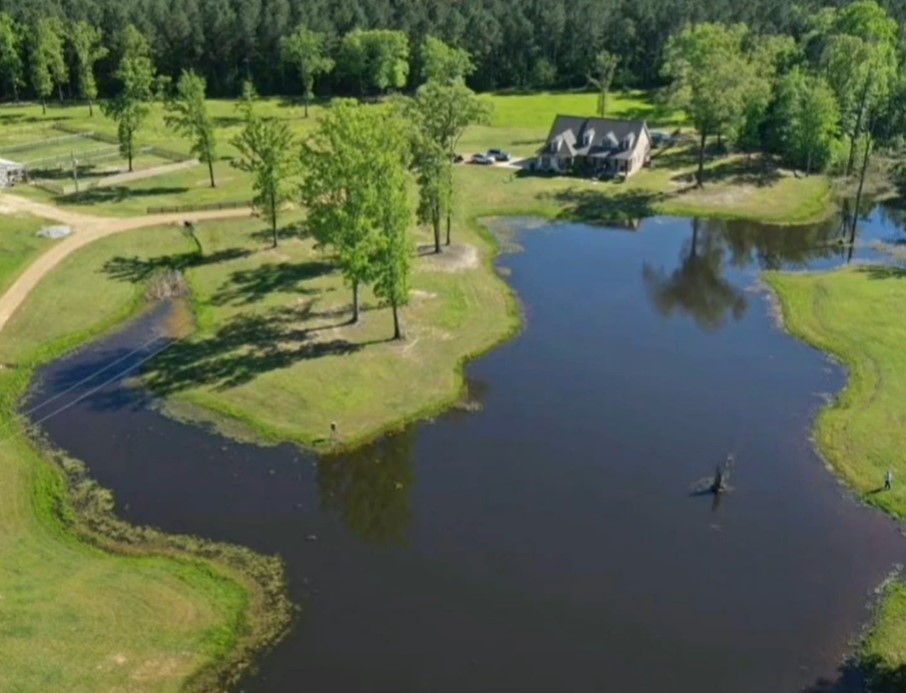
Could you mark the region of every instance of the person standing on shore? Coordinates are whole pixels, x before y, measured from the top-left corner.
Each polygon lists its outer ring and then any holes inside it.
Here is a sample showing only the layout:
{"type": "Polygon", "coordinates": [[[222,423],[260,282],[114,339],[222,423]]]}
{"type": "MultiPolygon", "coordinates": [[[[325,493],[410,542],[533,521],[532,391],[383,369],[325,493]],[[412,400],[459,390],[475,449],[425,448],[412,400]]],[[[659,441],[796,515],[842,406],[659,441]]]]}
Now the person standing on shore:
{"type": "Polygon", "coordinates": [[[886,473],[884,486],[885,490],[892,490],[893,474],[889,469],[886,473]]]}

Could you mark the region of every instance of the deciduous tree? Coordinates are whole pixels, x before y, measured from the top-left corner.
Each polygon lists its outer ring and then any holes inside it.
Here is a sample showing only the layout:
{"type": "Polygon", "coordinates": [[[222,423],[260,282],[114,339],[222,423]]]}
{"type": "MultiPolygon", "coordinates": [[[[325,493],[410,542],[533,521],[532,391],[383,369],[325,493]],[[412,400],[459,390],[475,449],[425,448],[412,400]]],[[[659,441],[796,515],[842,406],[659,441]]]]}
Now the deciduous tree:
{"type": "Polygon", "coordinates": [[[273,119],[264,119],[257,114],[252,102],[253,91],[245,90],[246,99],[241,107],[245,122],[243,130],[231,141],[241,155],[231,162],[233,166],[252,175],[255,207],[263,214],[271,227],[274,247],[278,246],[278,217],[281,207],[290,200],[294,189],[293,177],[297,170],[297,146],[293,135],[286,123],[273,119]]]}
{"type": "Polygon", "coordinates": [[[603,49],[595,58],[593,70],[588,76],[588,80],[598,93],[597,108],[597,115],[602,118],[606,115],[608,95],[620,61],[618,56],[603,49]]]}
{"type": "Polygon", "coordinates": [[[19,100],[19,87],[24,84],[23,63],[21,54],[22,36],[22,30],[9,13],[0,13],[0,74],[8,94],[12,94],[15,101],[19,100]]]}
{"type": "Polygon", "coordinates": [[[136,149],[135,136],[150,112],[149,102],[152,97],[152,91],[155,79],[155,72],[147,40],[134,26],[130,25],[123,32],[121,57],[116,76],[120,84],[120,91],[117,96],[103,105],[106,114],[117,122],[117,132],[121,154],[127,158],[129,171],[133,171],[133,161],[136,149]]]}
{"type": "Polygon", "coordinates": [[[447,162],[452,161],[459,140],[467,127],[471,125],[490,122],[491,107],[461,82],[445,85],[435,82],[429,82],[418,89],[413,99],[406,104],[406,117],[412,124],[415,137],[415,153],[414,162],[420,171],[419,176],[420,185],[430,187],[429,196],[442,191],[447,222],[446,244],[450,245],[451,239],[453,189],[452,184],[452,171],[441,162],[435,161],[431,157],[445,157],[447,162]]]}
{"type": "Polygon", "coordinates": [[[473,73],[475,69],[471,56],[467,50],[449,45],[439,39],[432,36],[428,36],[422,46],[422,58],[423,64],[422,75],[425,80],[445,84],[461,81],[473,73]]]}
{"type": "Polygon", "coordinates": [[[304,91],[305,116],[308,117],[309,103],[313,95],[314,83],[318,76],[332,71],[334,67],[334,61],[328,55],[327,35],[310,30],[304,26],[299,26],[294,32],[281,40],[281,52],[283,60],[293,65],[299,75],[304,91]]]}
{"type": "Polygon", "coordinates": [[[394,335],[400,335],[398,308],[407,302],[410,246],[408,231],[411,214],[408,205],[406,158],[410,150],[406,128],[394,109],[374,109],[349,100],[340,100],[333,103],[321,121],[318,129],[303,147],[304,182],[302,188],[302,199],[308,211],[308,228],[319,244],[332,252],[347,284],[353,289],[353,322],[360,320],[359,293],[362,286],[374,282],[376,295],[386,300],[394,310],[394,335]]]}
{"type": "Polygon", "coordinates": [[[93,117],[93,102],[97,99],[98,93],[97,81],[94,72],[96,63],[106,57],[110,51],[102,44],[102,33],[99,29],[84,21],[79,21],[72,25],[70,39],[77,63],[78,85],[78,92],[80,97],[88,101],[89,115],[93,117]]]}
{"type": "Polygon", "coordinates": [[[383,93],[391,89],[399,90],[405,87],[409,70],[409,42],[405,33],[391,30],[355,30],[346,35],[341,42],[339,57],[339,66],[343,74],[358,85],[361,92],[368,88],[383,93]]]}
{"type": "Polygon", "coordinates": [[[742,121],[752,84],[757,78],[742,51],[742,43],[747,31],[743,25],[728,26],[707,23],[687,27],[668,41],[663,74],[672,80],[671,98],[674,105],[685,110],[699,134],[698,168],[696,178],[698,186],[703,186],[704,152],[708,136],[735,130],[742,121]]]}
{"type": "Polygon", "coordinates": [[[206,98],[206,83],[204,79],[192,71],[184,71],[177,83],[175,96],[167,101],[165,121],[167,125],[191,141],[191,153],[208,166],[211,188],[216,187],[213,165],[216,158],[217,145],[214,125],[207,109],[206,98]]]}
{"type": "Polygon", "coordinates": [[[60,100],[62,104],[62,86],[68,79],[68,69],[65,61],[62,24],[56,19],[40,19],[32,26],[29,38],[29,56],[30,74],[32,86],[42,102],[42,113],[46,113],[46,100],[57,86],[60,100]]]}

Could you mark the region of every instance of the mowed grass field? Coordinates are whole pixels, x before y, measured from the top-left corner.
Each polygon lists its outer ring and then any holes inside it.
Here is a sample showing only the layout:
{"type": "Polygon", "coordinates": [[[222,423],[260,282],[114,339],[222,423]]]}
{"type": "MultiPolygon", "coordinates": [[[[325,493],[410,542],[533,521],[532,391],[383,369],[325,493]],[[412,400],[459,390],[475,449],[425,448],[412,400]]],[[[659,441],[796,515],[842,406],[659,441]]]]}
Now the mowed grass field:
{"type": "MultiPolygon", "coordinates": [[[[243,630],[249,598],[247,590],[211,564],[170,558],[115,556],[78,541],[60,521],[65,494],[61,477],[25,440],[16,414],[17,400],[30,377],[31,368],[63,350],[75,335],[88,335],[107,328],[126,317],[142,298],[141,287],[112,284],[103,292],[94,291],[92,258],[123,250],[140,256],[182,247],[186,240],[174,229],[151,236],[112,237],[99,246],[89,246],[57,269],[64,289],[41,286],[17,320],[28,314],[27,326],[0,333],[1,361],[18,365],[0,372],[0,633],[0,690],[21,692],[66,691],[179,691],[192,673],[230,653],[243,630]]],[[[29,229],[38,221],[3,218],[29,229]]]]}
{"type": "MultiPolygon", "coordinates": [[[[825,273],[793,274],[769,273],[766,279],[780,298],[786,328],[800,339],[837,357],[846,367],[849,381],[832,405],[821,412],[815,426],[816,445],[829,463],[864,500],[901,520],[906,518],[906,333],[906,270],[893,267],[865,266],[825,273]],[[882,490],[886,471],[892,470],[895,478],[892,491],[882,490]]],[[[869,671],[879,680],[876,690],[904,690],[906,675],[906,585],[897,581],[880,607],[878,622],[866,641],[862,654],[869,671]]]]}
{"type": "MultiPolygon", "coordinates": [[[[695,163],[694,138],[690,137],[668,152],[658,152],[652,169],[641,172],[625,184],[595,184],[579,178],[519,179],[516,189],[525,191],[523,205],[530,209],[542,195],[560,195],[570,190],[583,200],[579,213],[599,219],[617,207],[620,217],[638,213],[747,218],[780,223],[803,222],[827,215],[831,202],[831,187],[825,176],[800,177],[766,164],[760,158],[738,155],[708,157],[709,182],[703,191],[691,186],[695,163]]],[[[229,142],[242,126],[233,100],[210,100],[209,107],[217,127],[220,161],[214,166],[219,187],[211,190],[204,166],[110,188],[94,190],[82,196],[60,195],[25,186],[16,191],[35,199],[92,213],[116,216],[137,216],[154,207],[248,201],[252,197],[251,178],[228,163],[237,153],[229,142]]],[[[531,157],[543,143],[556,114],[595,115],[597,96],[591,93],[542,93],[482,96],[493,108],[491,125],[468,128],[457,148],[465,157],[492,147],[508,150],[516,157],[531,157]]],[[[618,92],[611,95],[607,112],[613,117],[646,119],[651,127],[669,131],[688,127],[682,114],[672,111],[647,92],[618,92]]],[[[288,99],[265,99],[258,104],[261,114],[286,121],[301,142],[315,126],[325,106],[315,105],[306,119],[301,106],[288,99]]],[[[153,145],[188,154],[190,143],[176,138],[164,123],[163,108],[157,103],[139,135],[139,146],[153,145]]],[[[99,113],[89,119],[86,107],[51,108],[44,120],[59,120],[80,129],[115,134],[115,124],[99,113]]],[[[0,110],[0,123],[6,119],[19,129],[41,123],[40,107],[0,110]]],[[[494,174],[466,164],[460,174],[464,187],[486,184],[494,174]]],[[[482,197],[473,206],[484,206],[482,197]]]]}
{"type": "Polygon", "coordinates": [[[24,269],[38,256],[53,245],[56,241],[40,237],[36,235],[40,229],[50,226],[52,222],[29,215],[17,215],[4,213],[0,204],[0,294],[6,291],[24,269]]]}

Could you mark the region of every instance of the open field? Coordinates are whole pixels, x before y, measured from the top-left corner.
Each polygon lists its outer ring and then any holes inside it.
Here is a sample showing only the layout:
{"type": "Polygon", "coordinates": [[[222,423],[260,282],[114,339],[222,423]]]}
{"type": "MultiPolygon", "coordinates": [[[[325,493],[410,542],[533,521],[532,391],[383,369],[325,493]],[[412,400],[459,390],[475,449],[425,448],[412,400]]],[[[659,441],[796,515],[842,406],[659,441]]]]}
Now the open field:
{"type": "MultiPolygon", "coordinates": [[[[867,266],[822,274],[768,274],[767,281],[780,298],[786,328],[796,337],[838,358],[848,370],[848,387],[819,415],[815,428],[816,444],[824,457],[865,502],[878,507],[901,520],[906,519],[906,352],[902,347],[906,341],[906,269],[867,266]],[[892,491],[883,491],[884,474],[892,469],[895,479],[892,491]]],[[[881,605],[877,625],[867,639],[863,653],[868,669],[885,684],[875,690],[901,690],[906,681],[906,585],[897,582],[881,605]]]]}
{"type": "MultiPolygon", "coordinates": [[[[557,206],[581,206],[577,213],[601,219],[615,211],[619,217],[658,213],[749,218],[784,223],[811,220],[826,214],[831,202],[830,183],[822,176],[797,179],[789,172],[762,165],[761,160],[738,155],[708,159],[709,184],[702,190],[691,189],[691,176],[695,163],[690,141],[672,151],[658,153],[654,169],[641,172],[626,185],[596,184],[578,178],[519,180],[513,194],[522,195],[525,206],[544,206],[543,195],[574,195],[557,206]]],[[[148,207],[206,204],[221,201],[235,202],[251,199],[250,177],[228,165],[235,151],[228,141],[239,131],[240,122],[233,101],[211,100],[209,104],[218,129],[220,161],[216,166],[218,189],[209,189],[203,167],[91,192],[81,196],[58,195],[44,190],[24,187],[17,191],[34,199],[97,214],[128,216],[144,213],[148,207]]],[[[541,146],[556,113],[594,114],[597,96],[589,93],[486,95],[494,110],[492,125],[469,128],[457,149],[466,155],[496,147],[508,150],[518,157],[532,155],[541,146]]],[[[665,108],[651,95],[643,92],[613,93],[608,111],[613,117],[646,118],[652,126],[672,130],[684,124],[682,115],[665,108]]],[[[312,107],[310,119],[304,118],[301,106],[279,99],[262,100],[259,110],[268,116],[285,119],[301,140],[315,126],[323,106],[312,107]]],[[[156,145],[188,154],[188,143],[175,138],[164,125],[162,108],[157,103],[139,137],[140,146],[156,145]]],[[[114,135],[115,125],[98,113],[90,120],[84,107],[48,110],[47,120],[59,120],[68,126],[114,135]]],[[[466,165],[459,173],[462,186],[485,185],[498,171],[490,172],[466,165]]],[[[26,125],[42,118],[37,106],[0,115],[26,125]]]]}
{"type": "Polygon", "coordinates": [[[0,294],[6,291],[20,273],[37,257],[52,245],[55,241],[36,236],[36,232],[46,226],[52,225],[52,222],[29,215],[13,215],[5,214],[0,210],[2,217],[2,229],[0,229],[0,294]]]}

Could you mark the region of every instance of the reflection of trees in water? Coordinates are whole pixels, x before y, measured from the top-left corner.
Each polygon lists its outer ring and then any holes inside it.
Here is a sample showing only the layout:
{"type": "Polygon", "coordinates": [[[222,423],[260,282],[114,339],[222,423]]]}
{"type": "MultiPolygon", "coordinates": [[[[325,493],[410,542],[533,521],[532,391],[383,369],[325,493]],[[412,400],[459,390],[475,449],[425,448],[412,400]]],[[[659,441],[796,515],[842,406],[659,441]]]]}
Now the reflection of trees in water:
{"type": "Polygon", "coordinates": [[[398,434],[387,437],[350,453],[323,457],[318,463],[318,483],[323,509],[339,513],[348,530],[364,541],[377,544],[405,544],[412,522],[412,514],[410,492],[414,477],[413,463],[414,428],[410,427],[398,434]]]}
{"type": "Polygon", "coordinates": [[[693,233],[690,242],[684,247],[679,268],[669,274],[661,269],[655,269],[646,263],[643,267],[643,277],[650,297],[657,310],[663,315],[669,317],[678,312],[689,315],[701,329],[712,331],[721,329],[730,315],[737,320],[744,315],[747,305],[744,292],[722,277],[722,271],[725,251],[719,235],[702,228],[701,220],[695,219],[692,223],[693,233]]]}
{"type": "Polygon", "coordinates": [[[661,314],[670,317],[678,312],[690,316],[701,329],[712,331],[721,329],[731,317],[737,321],[744,315],[747,307],[746,292],[723,277],[726,267],[744,268],[754,264],[763,269],[778,269],[782,267],[803,267],[816,260],[845,256],[845,248],[840,245],[840,223],[835,221],[805,226],[785,228],[768,226],[744,221],[704,220],[694,219],[692,223],[692,237],[682,250],[679,267],[670,273],[647,264],[643,265],[643,277],[653,304],[661,314]]]}
{"type": "Polygon", "coordinates": [[[728,249],[731,263],[737,267],[745,267],[755,262],[761,269],[779,269],[783,267],[803,267],[816,260],[843,256],[839,242],[841,232],[840,221],[832,220],[816,224],[781,228],[740,221],[709,220],[705,222],[708,233],[717,234],[728,249]]]}

